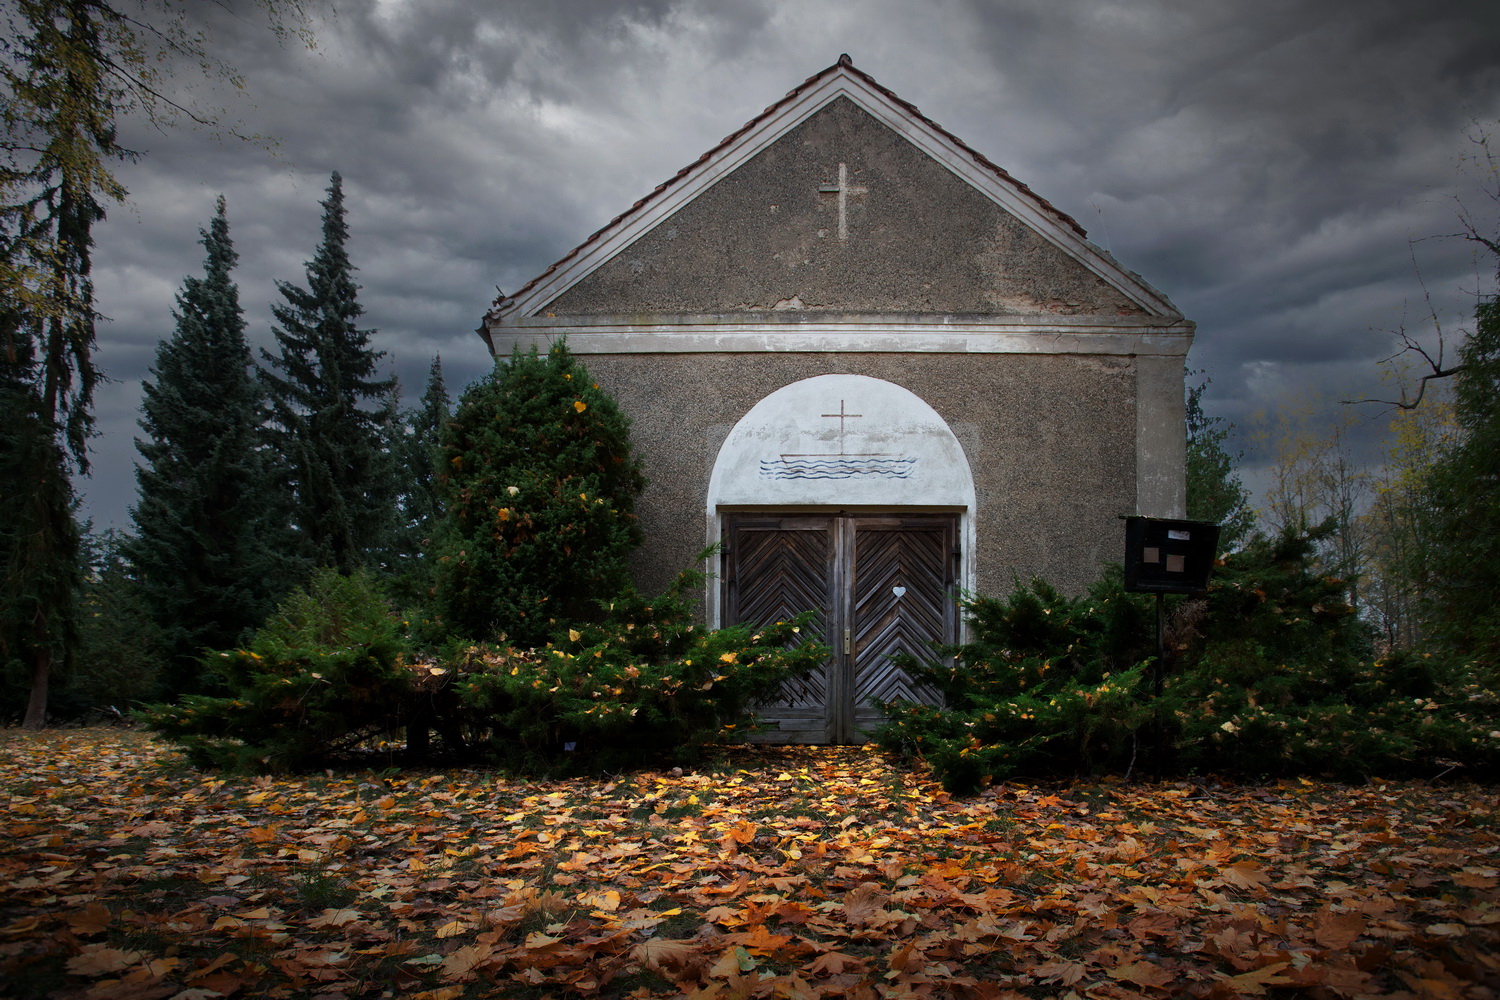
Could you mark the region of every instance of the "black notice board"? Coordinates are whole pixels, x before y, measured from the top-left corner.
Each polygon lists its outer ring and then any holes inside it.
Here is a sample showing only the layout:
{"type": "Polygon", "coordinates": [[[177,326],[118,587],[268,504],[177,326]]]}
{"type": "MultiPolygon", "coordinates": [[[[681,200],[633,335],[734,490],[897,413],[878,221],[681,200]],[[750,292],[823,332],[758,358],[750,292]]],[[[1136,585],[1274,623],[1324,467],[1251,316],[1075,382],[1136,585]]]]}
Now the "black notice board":
{"type": "Polygon", "coordinates": [[[1219,526],[1211,522],[1154,518],[1137,516],[1126,518],[1126,550],[1124,564],[1124,583],[1126,591],[1191,594],[1205,592],[1217,552],[1219,526]]]}

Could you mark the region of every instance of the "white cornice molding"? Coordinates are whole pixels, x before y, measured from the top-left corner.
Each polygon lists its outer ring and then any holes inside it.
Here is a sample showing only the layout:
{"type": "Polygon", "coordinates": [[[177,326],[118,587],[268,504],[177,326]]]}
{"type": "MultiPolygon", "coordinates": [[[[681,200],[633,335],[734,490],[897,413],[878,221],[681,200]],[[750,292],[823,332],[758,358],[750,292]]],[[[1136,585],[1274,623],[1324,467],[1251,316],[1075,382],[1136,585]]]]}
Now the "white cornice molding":
{"type": "Polygon", "coordinates": [[[1158,318],[1175,318],[1181,314],[1164,295],[1090,241],[1046,211],[1037,196],[1023,191],[1017,183],[1001,176],[938,127],[912,113],[845,66],[840,66],[767,114],[736,139],[715,150],[688,174],[599,234],[598,240],[555,265],[555,270],[516,297],[499,304],[486,320],[492,335],[499,329],[519,324],[587,276],[645,234],[826,105],[842,95],[892,129],[1110,285],[1136,305],[1158,318]]]}
{"type": "Polygon", "coordinates": [[[504,358],[516,347],[545,347],[565,337],[570,351],[578,355],[716,353],[879,353],[1163,355],[1186,357],[1193,338],[1193,324],[1182,321],[1172,324],[1103,328],[1094,325],[1006,326],[975,323],[932,324],[824,323],[745,325],[731,328],[721,324],[562,326],[542,329],[491,327],[487,330],[493,353],[504,358]]]}

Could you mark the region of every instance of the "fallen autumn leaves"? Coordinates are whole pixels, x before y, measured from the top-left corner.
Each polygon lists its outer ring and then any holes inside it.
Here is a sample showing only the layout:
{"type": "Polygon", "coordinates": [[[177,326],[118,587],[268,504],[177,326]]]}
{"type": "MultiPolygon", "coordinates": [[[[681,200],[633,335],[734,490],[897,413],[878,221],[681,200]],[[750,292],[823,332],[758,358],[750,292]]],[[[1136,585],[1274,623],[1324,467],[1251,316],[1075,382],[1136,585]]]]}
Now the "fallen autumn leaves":
{"type": "Polygon", "coordinates": [[[1318,996],[1500,997],[1500,815],[1493,788],[1398,784],[1355,787],[1298,782],[1264,786],[1080,784],[1001,788],[958,802],[870,748],[737,749],[699,774],[640,773],[606,781],[521,782],[480,771],[339,774],[295,780],[225,778],[184,768],[173,751],[142,733],[89,730],[0,735],[0,801],[4,802],[0,913],[0,993],[12,996],[198,1000],[221,996],[322,997],[701,997],[1318,996]]]}

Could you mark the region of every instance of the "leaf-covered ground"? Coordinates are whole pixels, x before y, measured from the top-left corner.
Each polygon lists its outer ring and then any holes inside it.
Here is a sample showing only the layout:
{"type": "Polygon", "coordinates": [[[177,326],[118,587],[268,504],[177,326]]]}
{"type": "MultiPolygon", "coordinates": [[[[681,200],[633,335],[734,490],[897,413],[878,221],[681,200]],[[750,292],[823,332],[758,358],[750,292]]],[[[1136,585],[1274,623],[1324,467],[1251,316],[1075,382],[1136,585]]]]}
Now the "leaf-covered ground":
{"type": "Polygon", "coordinates": [[[0,735],[0,994],[18,997],[176,998],[247,997],[831,997],[1500,996],[1500,815],[1494,787],[1394,784],[1353,787],[1303,782],[1258,786],[1101,782],[996,788],[972,800],[951,800],[927,779],[866,748],[735,749],[692,773],[641,773],[604,781],[524,782],[477,770],[401,774],[343,773],[296,780],[241,779],[194,772],[145,734],[90,730],[0,735]]]}

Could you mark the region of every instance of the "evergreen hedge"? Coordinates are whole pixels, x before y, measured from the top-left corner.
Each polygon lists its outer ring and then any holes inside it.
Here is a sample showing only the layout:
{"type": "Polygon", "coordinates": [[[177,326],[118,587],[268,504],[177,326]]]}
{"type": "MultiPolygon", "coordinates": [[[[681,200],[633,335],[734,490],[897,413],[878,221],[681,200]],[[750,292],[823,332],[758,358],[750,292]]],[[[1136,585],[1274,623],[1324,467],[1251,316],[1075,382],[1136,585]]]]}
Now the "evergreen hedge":
{"type": "Polygon", "coordinates": [[[1344,583],[1314,571],[1315,533],[1259,537],[1220,561],[1206,596],[1173,599],[1168,628],[1169,667],[1162,698],[1152,699],[1152,661],[1155,657],[1154,596],[1125,593],[1116,568],[1081,597],[1068,598],[1041,581],[1019,586],[1007,599],[974,598],[963,605],[973,641],[943,650],[947,665],[933,669],[909,660],[907,669],[945,693],[946,707],[892,704],[877,740],[886,747],[927,760],[947,788],[964,793],[1012,776],[1064,775],[1161,767],[1169,773],[1214,773],[1250,778],[1304,773],[1343,779],[1429,777],[1455,769],[1471,778],[1500,775],[1500,683],[1491,665],[1428,654],[1376,658],[1371,632],[1344,599],[1344,583]],[[1153,758],[1158,724],[1167,751],[1160,761],[1153,758]]]}
{"type": "Polygon", "coordinates": [[[227,695],[186,697],[177,705],[156,705],[145,712],[146,725],[185,747],[195,765],[259,773],[305,771],[348,761],[406,762],[424,755],[429,727],[441,732],[450,757],[494,763],[527,773],[593,773],[640,764],[663,755],[691,758],[700,744],[737,737],[752,728],[751,706],[822,663],[828,650],[800,636],[808,615],[756,631],[741,627],[712,631],[694,623],[689,593],[703,581],[697,573],[684,573],[666,594],[648,600],[627,589],[593,622],[564,627],[542,648],[520,649],[499,643],[461,644],[447,657],[414,656],[408,622],[397,617],[368,573],[345,576],[324,569],[306,589],[292,595],[246,648],[211,653],[203,661],[227,695]]]}

